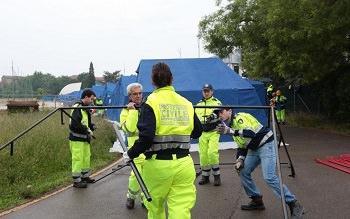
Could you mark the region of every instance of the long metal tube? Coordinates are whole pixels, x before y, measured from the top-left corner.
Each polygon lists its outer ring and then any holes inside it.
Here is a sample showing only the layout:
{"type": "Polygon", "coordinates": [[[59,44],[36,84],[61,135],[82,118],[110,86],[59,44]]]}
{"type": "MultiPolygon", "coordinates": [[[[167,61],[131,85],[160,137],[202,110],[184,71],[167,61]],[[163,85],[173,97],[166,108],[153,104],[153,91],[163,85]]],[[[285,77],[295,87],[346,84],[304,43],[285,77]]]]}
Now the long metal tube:
{"type": "MultiPolygon", "coordinates": [[[[130,161],[130,166],[133,171],[138,182],[142,191],[144,194],[148,202],[152,201],[152,199],[144,182],[133,160],[130,161]]],[[[126,151],[128,150],[126,145],[124,141],[123,140],[122,136],[119,129],[116,129],[116,131],[117,139],[118,139],[123,150],[126,151]]]]}
{"type": "Polygon", "coordinates": [[[276,125],[275,116],[274,117],[275,112],[274,107],[271,107],[270,112],[271,112],[272,126],[273,133],[274,137],[274,143],[276,154],[276,162],[277,170],[279,181],[280,190],[281,194],[281,199],[283,211],[284,217],[286,219],[288,219],[288,215],[287,210],[285,199],[284,190],[283,186],[281,169],[279,155],[277,141],[276,125]]]}

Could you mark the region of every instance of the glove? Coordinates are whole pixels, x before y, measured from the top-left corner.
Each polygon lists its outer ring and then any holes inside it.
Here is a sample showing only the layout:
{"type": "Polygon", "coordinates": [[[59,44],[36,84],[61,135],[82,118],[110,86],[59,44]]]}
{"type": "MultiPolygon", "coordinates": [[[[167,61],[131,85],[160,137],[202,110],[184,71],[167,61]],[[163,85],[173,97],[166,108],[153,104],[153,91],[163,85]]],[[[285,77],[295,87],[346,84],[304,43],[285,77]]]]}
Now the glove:
{"type": "Polygon", "coordinates": [[[238,174],[240,173],[240,172],[244,167],[244,158],[245,157],[241,156],[236,160],[235,166],[234,166],[238,174]]]}
{"type": "Polygon", "coordinates": [[[86,130],[88,131],[88,135],[93,136],[93,131],[90,129],[86,130]]]}
{"type": "Polygon", "coordinates": [[[125,153],[124,151],[122,156],[125,163],[127,163],[131,161],[130,157],[128,155],[126,150],[125,153]]]}
{"type": "Polygon", "coordinates": [[[88,129],[88,135],[89,139],[92,139],[90,138],[95,139],[95,135],[94,137],[93,132],[91,129],[88,129]]]}
{"type": "Polygon", "coordinates": [[[97,126],[94,124],[91,125],[91,130],[94,131],[97,129],[97,126]]]}
{"type": "Polygon", "coordinates": [[[216,128],[215,130],[219,133],[222,134],[234,134],[234,131],[229,127],[224,124],[219,124],[216,128]]]}

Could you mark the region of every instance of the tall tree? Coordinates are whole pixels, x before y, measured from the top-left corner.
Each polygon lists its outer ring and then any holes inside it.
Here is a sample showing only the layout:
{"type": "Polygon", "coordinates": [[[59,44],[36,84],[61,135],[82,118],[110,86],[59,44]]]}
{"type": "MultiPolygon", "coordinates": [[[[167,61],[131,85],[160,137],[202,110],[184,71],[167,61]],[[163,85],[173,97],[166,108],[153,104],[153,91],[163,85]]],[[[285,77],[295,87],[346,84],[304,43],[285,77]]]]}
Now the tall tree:
{"type": "Polygon", "coordinates": [[[90,63],[88,77],[87,85],[85,85],[89,88],[91,88],[94,84],[95,86],[96,78],[95,80],[94,69],[93,64],[91,61],[90,63]]]}

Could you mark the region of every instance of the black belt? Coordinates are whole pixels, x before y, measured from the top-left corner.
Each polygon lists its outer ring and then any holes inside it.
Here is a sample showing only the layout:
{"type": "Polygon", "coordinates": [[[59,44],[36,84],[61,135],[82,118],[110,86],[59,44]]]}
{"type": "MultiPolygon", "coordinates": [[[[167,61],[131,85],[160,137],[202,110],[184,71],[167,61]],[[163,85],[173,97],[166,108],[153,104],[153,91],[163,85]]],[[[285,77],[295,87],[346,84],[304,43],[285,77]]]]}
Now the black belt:
{"type": "MultiPolygon", "coordinates": [[[[177,160],[178,159],[185,157],[189,155],[187,152],[187,154],[185,153],[181,153],[177,154],[156,154],[155,159],[160,160],[171,160],[175,159],[173,157],[173,155],[175,155],[177,160]]],[[[153,155],[146,155],[146,160],[151,159],[153,155]]]]}

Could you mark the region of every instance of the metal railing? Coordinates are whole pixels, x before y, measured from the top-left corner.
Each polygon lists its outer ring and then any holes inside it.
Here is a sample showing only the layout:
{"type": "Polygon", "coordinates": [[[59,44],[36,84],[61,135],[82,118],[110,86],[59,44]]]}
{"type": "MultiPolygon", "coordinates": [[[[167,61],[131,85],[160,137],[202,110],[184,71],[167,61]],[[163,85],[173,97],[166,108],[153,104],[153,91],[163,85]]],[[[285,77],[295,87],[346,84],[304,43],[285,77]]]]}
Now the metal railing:
{"type": "MultiPolygon", "coordinates": [[[[274,136],[275,146],[276,150],[277,166],[277,170],[280,183],[281,194],[284,194],[284,190],[283,186],[281,169],[279,156],[278,149],[281,143],[283,143],[289,162],[290,167],[292,172],[290,176],[295,177],[295,170],[285,143],[280,126],[276,121],[276,115],[274,107],[270,106],[250,106],[228,105],[223,106],[192,106],[195,108],[201,108],[232,109],[269,109],[272,122],[272,129],[274,136]],[[276,128],[277,126],[280,136],[279,142],[277,140],[277,133],[276,128]]],[[[36,122],[31,126],[13,138],[3,145],[0,146],[0,151],[10,146],[10,154],[12,157],[14,150],[14,142],[23,136],[35,127],[50,117],[58,111],[61,111],[61,124],[64,124],[63,115],[64,113],[71,118],[70,114],[65,111],[71,109],[122,109],[127,107],[125,106],[81,106],[79,107],[60,107],[54,110],[44,117],[36,122]]],[[[148,201],[152,200],[143,181],[134,164],[132,162],[131,166],[133,170],[140,185],[141,189],[145,190],[144,192],[148,201]]],[[[284,217],[284,218],[288,218],[287,210],[284,195],[281,195],[281,199],[284,217]]],[[[122,145],[125,151],[125,145],[122,145]]],[[[122,138],[118,135],[118,139],[122,138]]]]}

